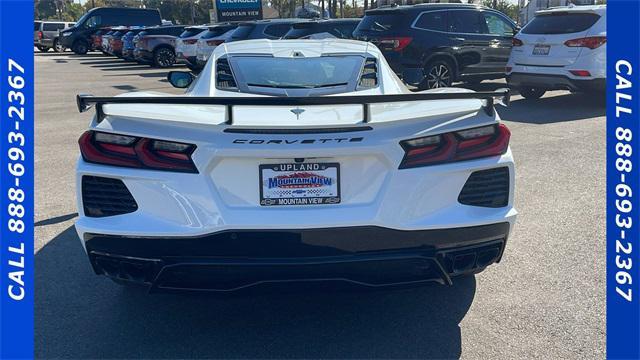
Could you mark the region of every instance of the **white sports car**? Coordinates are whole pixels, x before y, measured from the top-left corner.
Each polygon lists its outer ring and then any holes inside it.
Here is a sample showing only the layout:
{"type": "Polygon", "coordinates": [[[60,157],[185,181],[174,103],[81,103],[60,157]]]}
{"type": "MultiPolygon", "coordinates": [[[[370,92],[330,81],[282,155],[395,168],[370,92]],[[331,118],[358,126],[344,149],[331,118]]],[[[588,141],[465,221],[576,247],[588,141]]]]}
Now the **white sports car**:
{"type": "Polygon", "coordinates": [[[81,154],[77,167],[77,198],[80,217],[75,225],[95,272],[119,281],[146,284],[153,290],[187,289],[192,290],[229,291],[265,283],[299,281],[340,281],[372,287],[432,281],[450,284],[454,276],[475,273],[500,260],[517,213],[513,206],[514,166],[509,144],[510,133],[494,111],[494,99],[508,100],[508,91],[480,92],[449,88],[412,93],[400,82],[374,44],[357,41],[330,39],[324,40],[256,40],[223,44],[216,49],[198,78],[186,72],[171,72],[167,78],[176,87],[189,87],[183,96],[147,92],[108,97],[77,95],[80,112],[96,106],[96,115],[79,141],[81,154]]]}

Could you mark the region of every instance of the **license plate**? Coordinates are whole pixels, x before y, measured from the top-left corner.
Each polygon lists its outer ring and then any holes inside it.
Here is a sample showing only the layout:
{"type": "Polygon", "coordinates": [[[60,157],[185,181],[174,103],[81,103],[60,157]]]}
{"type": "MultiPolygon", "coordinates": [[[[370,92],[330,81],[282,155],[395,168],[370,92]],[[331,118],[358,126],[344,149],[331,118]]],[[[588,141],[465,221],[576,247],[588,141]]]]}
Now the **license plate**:
{"type": "Polygon", "coordinates": [[[338,163],[286,163],[284,164],[267,164],[259,165],[260,189],[260,204],[264,206],[287,205],[315,205],[340,203],[340,169],[338,163]]]}
{"type": "Polygon", "coordinates": [[[548,55],[550,50],[550,45],[535,45],[533,49],[532,55],[548,55]]]}

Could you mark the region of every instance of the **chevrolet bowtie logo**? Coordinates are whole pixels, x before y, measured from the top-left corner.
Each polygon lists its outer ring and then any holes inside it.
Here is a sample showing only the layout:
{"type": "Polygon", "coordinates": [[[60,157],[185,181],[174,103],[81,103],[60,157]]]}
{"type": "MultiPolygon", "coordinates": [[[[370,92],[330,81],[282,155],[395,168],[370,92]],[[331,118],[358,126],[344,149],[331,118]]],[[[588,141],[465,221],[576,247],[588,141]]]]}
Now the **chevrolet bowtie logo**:
{"type": "Polygon", "coordinates": [[[302,109],[301,109],[297,107],[297,108],[289,110],[296,115],[297,120],[299,120],[299,116],[306,110],[302,109]]]}

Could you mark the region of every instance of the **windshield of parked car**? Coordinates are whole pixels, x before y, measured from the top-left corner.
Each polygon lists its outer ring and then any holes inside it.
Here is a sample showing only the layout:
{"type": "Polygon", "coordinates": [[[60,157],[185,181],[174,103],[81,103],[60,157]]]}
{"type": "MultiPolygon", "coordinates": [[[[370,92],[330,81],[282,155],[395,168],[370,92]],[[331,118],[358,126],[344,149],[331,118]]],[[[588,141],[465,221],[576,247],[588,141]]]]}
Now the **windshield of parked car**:
{"type": "Polygon", "coordinates": [[[287,58],[275,57],[240,56],[232,58],[231,62],[233,69],[239,80],[243,81],[249,86],[294,89],[309,89],[336,86],[343,86],[348,84],[355,74],[358,74],[362,66],[363,57],[357,56],[328,56],[308,58],[302,57],[287,58]]]}
{"type": "Polygon", "coordinates": [[[578,13],[556,12],[548,14],[536,16],[532,21],[523,28],[521,32],[525,34],[565,34],[581,32],[585,31],[595,24],[601,16],[593,13],[578,13]]]}

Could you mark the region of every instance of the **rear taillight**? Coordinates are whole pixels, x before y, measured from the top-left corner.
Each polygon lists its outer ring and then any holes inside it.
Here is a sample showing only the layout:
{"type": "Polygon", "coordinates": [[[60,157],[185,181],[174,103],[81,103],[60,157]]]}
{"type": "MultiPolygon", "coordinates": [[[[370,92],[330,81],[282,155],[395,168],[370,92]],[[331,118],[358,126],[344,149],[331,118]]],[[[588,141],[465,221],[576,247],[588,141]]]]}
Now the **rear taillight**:
{"type": "Polygon", "coordinates": [[[39,39],[43,39],[43,32],[41,31],[38,32],[38,37],[39,39]]]}
{"type": "Polygon", "coordinates": [[[510,73],[513,69],[514,68],[510,66],[506,66],[505,68],[505,72],[508,73],[510,73]]]}
{"type": "Polygon", "coordinates": [[[587,37],[569,40],[564,43],[565,46],[570,47],[586,47],[590,49],[595,49],[601,46],[606,43],[606,36],[594,36],[592,37],[587,37]]]}
{"type": "Polygon", "coordinates": [[[523,46],[525,44],[519,39],[514,37],[513,39],[512,37],[512,46],[515,47],[523,46]]]}
{"type": "Polygon", "coordinates": [[[87,131],[79,139],[80,150],[84,160],[88,162],[108,165],[180,172],[199,173],[190,157],[196,147],[195,145],[175,142],[108,133],[87,131]]]}
{"type": "Polygon", "coordinates": [[[399,167],[401,169],[411,168],[467,160],[485,157],[502,155],[507,151],[510,137],[510,132],[504,123],[442,134],[402,141],[400,144],[405,151],[405,155],[399,167]]]}
{"type": "Polygon", "coordinates": [[[207,45],[212,46],[217,46],[225,42],[223,41],[225,40],[208,40],[206,41],[207,45]]]}
{"type": "Polygon", "coordinates": [[[570,70],[570,73],[576,76],[583,77],[590,77],[591,75],[589,71],[587,70],[570,70]]]}
{"type": "Polygon", "coordinates": [[[411,43],[412,39],[411,37],[394,37],[392,38],[383,38],[379,40],[379,46],[382,50],[401,51],[411,43]]]}
{"type": "Polygon", "coordinates": [[[182,40],[183,44],[191,45],[196,44],[197,40],[198,39],[188,39],[186,40],[182,40]]]}

